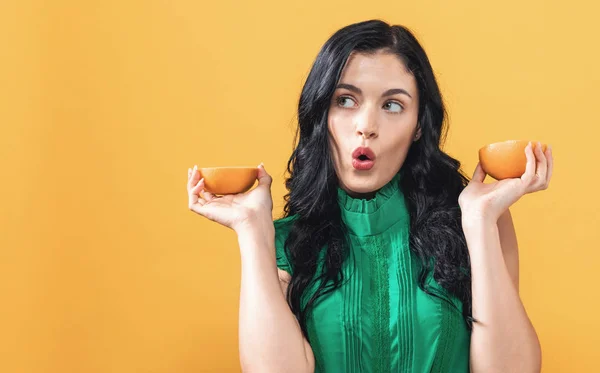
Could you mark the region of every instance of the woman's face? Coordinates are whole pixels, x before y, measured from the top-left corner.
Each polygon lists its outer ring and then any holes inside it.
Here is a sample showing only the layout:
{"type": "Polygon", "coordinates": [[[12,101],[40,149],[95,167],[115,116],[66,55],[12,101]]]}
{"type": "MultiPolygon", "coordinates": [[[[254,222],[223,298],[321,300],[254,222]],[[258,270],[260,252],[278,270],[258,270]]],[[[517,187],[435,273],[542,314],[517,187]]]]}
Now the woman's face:
{"type": "Polygon", "coordinates": [[[329,139],[336,172],[342,189],[355,198],[372,198],[376,191],[388,183],[400,169],[412,143],[420,137],[420,129],[417,129],[418,107],[418,92],[415,79],[399,58],[388,52],[378,52],[371,55],[356,53],[351,54],[341,76],[330,105],[328,120],[329,139]],[[364,156],[356,158],[362,151],[354,151],[360,147],[368,147],[372,152],[370,160],[363,160],[364,156]]]}

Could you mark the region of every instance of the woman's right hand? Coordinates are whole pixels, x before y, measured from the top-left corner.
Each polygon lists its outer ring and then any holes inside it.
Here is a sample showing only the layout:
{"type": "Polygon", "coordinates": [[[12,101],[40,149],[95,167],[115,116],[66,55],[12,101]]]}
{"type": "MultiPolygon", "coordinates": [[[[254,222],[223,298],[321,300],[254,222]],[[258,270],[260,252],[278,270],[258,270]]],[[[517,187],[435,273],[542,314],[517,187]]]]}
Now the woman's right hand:
{"type": "Polygon", "coordinates": [[[271,193],[271,188],[272,178],[266,171],[262,163],[258,167],[258,185],[253,189],[245,193],[216,196],[204,190],[204,178],[200,179],[200,174],[195,165],[193,169],[188,169],[188,181],[187,186],[189,201],[189,209],[198,214],[236,231],[242,227],[251,223],[251,220],[256,218],[271,219],[273,204],[271,193]]]}

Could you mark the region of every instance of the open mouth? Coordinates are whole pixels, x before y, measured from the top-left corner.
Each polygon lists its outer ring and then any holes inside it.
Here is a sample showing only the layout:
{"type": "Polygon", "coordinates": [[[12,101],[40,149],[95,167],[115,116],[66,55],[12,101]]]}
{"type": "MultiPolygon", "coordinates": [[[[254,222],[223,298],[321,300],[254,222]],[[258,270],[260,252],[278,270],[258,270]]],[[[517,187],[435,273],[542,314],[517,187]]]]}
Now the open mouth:
{"type": "Polygon", "coordinates": [[[368,147],[363,146],[356,148],[352,153],[352,157],[357,160],[364,161],[374,161],[376,157],[376,156],[373,150],[368,147]]]}
{"type": "Polygon", "coordinates": [[[375,162],[375,154],[371,149],[364,147],[358,148],[353,152],[353,158],[352,165],[354,169],[364,171],[370,170],[374,166],[375,162]]]}

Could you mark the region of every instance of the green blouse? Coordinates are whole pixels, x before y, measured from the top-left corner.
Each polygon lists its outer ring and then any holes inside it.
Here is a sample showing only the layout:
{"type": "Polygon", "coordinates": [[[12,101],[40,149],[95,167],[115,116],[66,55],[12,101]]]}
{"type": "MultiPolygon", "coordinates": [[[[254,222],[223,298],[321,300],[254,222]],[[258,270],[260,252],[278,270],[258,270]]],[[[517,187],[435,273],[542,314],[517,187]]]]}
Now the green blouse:
{"type": "MultiPolygon", "coordinates": [[[[397,173],[392,180],[377,192],[374,198],[369,200],[354,198],[338,187],[338,197],[343,219],[349,229],[350,255],[343,268],[344,281],[341,287],[321,297],[317,302],[307,321],[308,336],[316,361],[315,373],[346,373],[433,372],[456,373],[469,372],[469,356],[470,334],[462,315],[462,303],[438,285],[430,273],[427,284],[442,297],[430,296],[418,287],[418,273],[420,265],[409,249],[409,234],[410,220],[397,173]]],[[[296,216],[275,220],[277,264],[280,269],[293,273],[284,251],[284,243],[296,216]]]]}

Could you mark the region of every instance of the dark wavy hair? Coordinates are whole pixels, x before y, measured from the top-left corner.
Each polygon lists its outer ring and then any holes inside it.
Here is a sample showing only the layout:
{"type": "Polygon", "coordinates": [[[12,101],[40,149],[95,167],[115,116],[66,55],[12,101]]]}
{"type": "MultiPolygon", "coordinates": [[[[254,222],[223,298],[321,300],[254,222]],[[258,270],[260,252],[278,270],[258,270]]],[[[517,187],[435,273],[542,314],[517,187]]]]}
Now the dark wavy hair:
{"type": "Polygon", "coordinates": [[[470,330],[472,326],[470,262],[461,222],[461,213],[458,203],[459,195],[469,181],[460,168],[460,162],[441,151],[447,131],[446,113],[441,94],[428,58],[424,50],[410,30],[400,25],[390,25],[380,20],[370,20],[347,26],[334,33],[324,44],[314,62],[301,93],[298,110],[298,126],[294,142],[296,146],[287,164],[287,172],[284,217],[296,216],[284,246],[293,273],[288,289],[287,300],[301,327],[304,336],[308,339],[306,323],[308,314],[318,298],[338,288],[343,283],[342,266],[349,253],[346,228],[342,220],[337,198],[338,179],[335,171],[328,139],[328,113],[331,100],[347,59],[352,52],[370,54],[380,51],[392,53],[400,59],[416,79],[419,95],[418,124],[422,130],[421,138],[412,145],[400,170],[400,185],[404,193],[410,217],[410,250],[423,266],[419,276],[419,287],[428,293],[440,297],[425,285],[427,276],[433,271],[433,277],[438,284],[463,302],[463,314],[470,330]],[[314,286],[316,292],[307,291],[314,286]]]}

